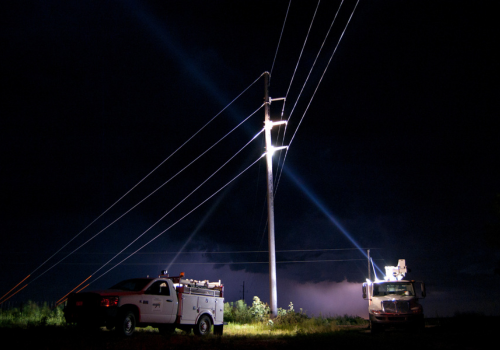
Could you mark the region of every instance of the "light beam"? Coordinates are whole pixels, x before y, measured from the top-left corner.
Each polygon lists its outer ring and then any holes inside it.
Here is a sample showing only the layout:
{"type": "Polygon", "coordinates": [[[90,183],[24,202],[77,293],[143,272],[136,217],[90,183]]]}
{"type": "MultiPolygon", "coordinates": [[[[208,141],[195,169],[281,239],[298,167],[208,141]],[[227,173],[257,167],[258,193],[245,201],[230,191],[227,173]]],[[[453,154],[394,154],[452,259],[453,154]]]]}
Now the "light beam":
{"type": "MultiPolygon", "coordinates": [[[[320,200],[317,195],[312,192],[293,172],[288,166],[285,172],[285,174],[291,178],[293,182],[307,197],[330,221],[367,259],[368,257],[365,251],[357,242],[354,238],[340,223],[333,215],[327,207],[320,200]]],[[[382,273],[384,272],[374,263],[372,264],[382,273]]]]}

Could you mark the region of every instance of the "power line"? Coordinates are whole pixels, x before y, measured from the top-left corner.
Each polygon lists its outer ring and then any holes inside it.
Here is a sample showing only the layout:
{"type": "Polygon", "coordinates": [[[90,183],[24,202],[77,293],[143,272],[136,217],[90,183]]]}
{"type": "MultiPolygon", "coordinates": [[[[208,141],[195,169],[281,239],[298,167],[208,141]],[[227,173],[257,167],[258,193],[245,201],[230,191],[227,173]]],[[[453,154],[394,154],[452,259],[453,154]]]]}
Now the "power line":
{"type": "MultiPolygon", "coordinates": [[[[287,121],[289,121],[305,87],[320,54],[327,39],[340,10],[342,6],[344,0],[343,0],[339,6],[320,48],[312,65],[309,71],[309,73],[306,79],[298,96],[290,114],[287,121]]],[[[319,0],[310,24],[309,29],[300,54],[291,80],[288,88],[282,108],[281,115],[281,119],[283,119],[284,111],[287,98],[296,72],[304,49],[318,9],[320,4],[319,0]]],[[[280,153],[277,163],[277,173],[279,173],[275,182],[274,196],[276,195],[284,164],[288,151],[288,147],[287,149],[281,167],[281,171],[279,170],[280,166],[281,156],[282,154],[280,153]]],[[[288,122],[285,127],[281,144],[283,145],[284,143],[287,127],[288,129],[288,122]]],[[[265,227],[261,239],[263,239],[265,232],[265,227]]],[[[278,139],[279,137],[279,131],[278,133],[278,139]]]]}
{"type": "Polygon", "coordinates": [[[345,0],[342,0],[341,4],[340,4],[328,30],[318,52],[306,78],[302,87],[288,118],[288,122],[289,121],[302,94],[311,74],[320,55],[327,39],[336,20],[341,8],[344,1],[345,0]]]}
{"type": "MultiPolygon", "coordinates": [[[[246,171],[263,157],[263,154],[255,161],[231,180],[197,206],[166,229],[153,238],[141,247],[134,252],[130,254],[124,259],[119,262],[102,274],[94,279],[94,281],[90,282],[89,285],[96,281],[134,255],[173,227],[193,212],[227,186],[246,171]]],[[[98,272],[106,266],[126,249],[134,243],[147,232],[170,213],[179,205],[199,188],[214,175],[231,160],[249,144],[259,135],[262,131],[257,134],[241,149],[234,155],[223,165],[179,203],[139,236],[123,249],[107,262],[94,272],[91,276],[95,275],[98,272]]]]}
{"type": "Polygon", "coordinates": [[[288,15],[291,3],[291,0],[290,0],[288,6],[287,10],[283,24],[280,36],[278,43],[273,61],[272,66],[270,71],[269,84],[271,83],[272,74],[274,66],[278,52],[280,45],[286,22],[288,15]]]}
{"type": "Polygon", "coordinates": [[[194,208],[189,212],[174,223],[138,249],[129,255],[129,256],[122,260],[111,268],[95,279],[94,282],[115,268],[123,262],[145,247],[176,225],[178,223],[183,220],[192,213],[218,193],[221,191],[240,176],[258,162],[265,154],[263,154],[255,161],[246,168],[236,176],[220,188],[215,192],[194,208]]]}
{"type": "MultiPolygon", "coordinates": [[[[250,251],[242,250],[238,250],[234,251],[201,251],[195,252],[185,251],[180,254],[223,254],[246,253],[268,253],[268,250],[248,250],[250,251]]],[[[332,251],[339,251],[356,250],[360,250],[357,248],[323,248],[321,249],[296,249],[280,250],[276,250],[276,252],[309,252],[332,251]]],[[[179,254],[179,252],[170,251],[172,252],[139,252],[136,254],[143,255],[149,255],[172,254],[179,254]]],[[[83,253],[79,253],[77,254],[93,255],[97,255],[116,254],[114,253],[103,253],[105,252],[98,253],[87,252],[83,253]]],[[[378,249],[383,249],[381,248],[371,248],[359,248],[364,250],[369,249],[373,250],[378,249]]],[[[127,253],[121,253],[124,254],[129,254],[127,253]]]]}
{"type": "MultiPolygon", "coordinates": [[[[30,275],[34,274],[37,271],[78,237],[107,212],[112,208],[148,177],[169,159],[189,142],[241,96],[262,77],[262,74],[254,81],[235,98],[204,125],[179,147],[158,165],[122,196],[109,207],[82,230],[47,259],[33,271],[30,275]]],[[[240,126],[265,105],[261,105],[260,107],[244,120],[199,156],[193,161],[172,177],[148,195],[111,223],[63,258],[57,262],[40,274],[39,274],[29,283],[25,287],[39,278],[59,264],[72,254],[88,243],[139,205],[191,165],[240,126]]],[[[16,284],[4,297],[10,293],[18,286],[16,284]]]]}
{"type": "Polygon", "coordinates": [[[200,188],[209,180],[216,174],[225,166],[245,148],[254,140],[255,140],[262,131],[257,134],[249,141],[238,151],[228,160],[220,167],[207,178],[198,186],[185,197],[170,210],[146,230],[130,243],[112,258],[97,270],[93,274],[93,275],[100,271],[103,268],[113,260],[121,253],[124,251],[160,222],[181,204],[186,200],[200,188]]]}
{"type": "Polygon", "coordinates": [[[100,218],[118,203],[140,184],[162,165],[182,148],[214,120],[241,96],[262,77],[263,74],[260,76],[245,89],[235,98],[212,118],[189,138],[179,147],[137,183],[116,201],[75,236],[65,244],[34,270],[31,274],[33,274],[50,260],[69,244],[84,232],[100,218]]]}
{"type": "MultiPolygon", "coordinates": [[[[32,280],[32,282],[39,278],[63,261],[75,252],[80,249],[103,232],[122,218],[130,212],[159,190],[177,176],[199,159],[239,127],[257,112],[265,105],[262,105],[225,135],[211,146],[203,152],[196,158],[182,169],[161,185],[145,197],[124,213],[100,231],[79,246],[70,253],[49,268],[32,280]]],[[[137,238],[132,242],[134,242],[148,231],[164,218],[163,217],[137,238]]],[[[232,157],[231,156],[230,160],[235,156],[252,141],[256,138],[257,134],[249,142],[232,157]]],[[[181,201],[176,207],[182,203],[181,201]]],[[[167,216],[170,212],[164,215],[167,216]]],[[[215,173],[210,176],[211,178],[215,173]]],[[[208,179],[203,182],[204,184],[208,179]]],[[[228,164],[226,162],[224,165],[228,164]]],[[[217,171],[221,170],[219,168],[217,171]]]]}
{"type": "MultiPolygon", "coordinates": [[[[269,261],[248,261],[238,262],[230,261],[228,262],[178,262],[170,263],[166,262],[162,265],[172,264],[173,265],[217,265],[222,264],[226,265],[249,264],[269,264],[269,261]]],[[[298,260],[280,261],[276,261],[276,263],[284,264],[289,263],[312,263],[335,262],[344,262],[361,261],[366,262],[366,259],[322,259],[320,260],[298,260]]],[[[121,263],[115,266],[99,277],[101,277],[114,268],[119,265],[130,266],[142,266],[161,265],[163,263],[154,262],[149,263],[121,263]]],[[[99,263],[65,263],[65,265],[96,265],[99,263]]],[[[375,260],[385,260],[383,259],[372,259],[375,260]]],[[[92,283],[98,279],[96,278],[92,283]]]]}
{"type": "MultiPolygon", "coordinates": [[[[29,275],[28,275],[15,286],[1,297],[0,300],[2,300],[3,299],[15,289],[23,282],[31,276],[29,275]]],[[[6,300],[8,299],[8,298],[1,302],[2,303],[6,300]]]]}
{"type": "MultiPolygon", "coordinates": [[[[356,4],[342,32],[330,58],[317,85],[311,98],[297,127],[290,141],[289,146],[290,146],[293,141],[296,134],[310,106],[312,102],[325,74],[334,55],[335,54],[339,44],[342,39],[345,32],[356,9],[359,2],[359,0],[357,0],[356,4]]],[[[286,158],[286,153],[285,156],[286,158]]]]}
{"type": "MultiPolygon", "coordinates": [[[[285,98],[287,98],[297,70],[305,47],[308,40],[311,29],[315,19],[320,2],[319,0],[315,10],[315,11],[308,30],[307,34],[305,39],[295,67],[295,69],[290,82],[285,98]]],[[[285,103],[283,106],[282,114],[283,116],[284,107],[285,103]]]]}
{"type": "MultiPolygon", "coordinates": [[[[344,34],[357,7],[359,0],[357,1],[341,34],[326,66],[314,91],[308,104],[294,132],[286,150],[281,169],[280,174],[278,178],[278,184],[281,177],[282,171],[284,167],[285,160],[291,145],[300,126],[311,104],[327,70],[335,54],[339,44],[342,39],[344,34]]],[[[335,16],[334,21],[343,2],[343,0],[335,16]]],[[[329,29],[328,33],[331,30],[329,29]]],[[[333,26],[333,21],[332,24],[333,26]]]]}
{"type": "MultiPolygon", "coordinates": [[[[342,0],[338,8],[324,39],[313,63],[306,78],[306,79],[298,96],[288,118],[288,122],[290,121],[292,115],[306,85],[318,59],[326,41],[336,20],[344,1],[342,0]]],[[[281,171],[280,171],[276,181],[276,187],[275,192],[276,194],[281,176],[288,150],[287,148],[281,167],[281,171]]],[[[283,137],[283,143],[284,141],[288,125],[288,123],[285,126],[283,137]]],[[[279,168],[279,163],[281,159],[281,152],[278,161],[278,166],[279,168]]],[[[284,111],[284,105],[283,108],[284,111]]],[[[282,113],[283,116],[283,110],[282,113]]]]}

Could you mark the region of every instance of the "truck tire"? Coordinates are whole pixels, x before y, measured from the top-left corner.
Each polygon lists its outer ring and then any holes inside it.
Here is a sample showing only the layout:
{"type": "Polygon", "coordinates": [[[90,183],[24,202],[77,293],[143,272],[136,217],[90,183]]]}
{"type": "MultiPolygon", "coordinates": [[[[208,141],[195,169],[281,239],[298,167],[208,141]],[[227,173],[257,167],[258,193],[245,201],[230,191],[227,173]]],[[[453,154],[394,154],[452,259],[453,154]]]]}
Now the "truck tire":
{"type": "Polygon", "coordinates": [[[116,330],[120,335],[128,337],[132,335],[134,333],[136,325],[136,319],[134,313],[130,311],[127,311],[118,316],[118,318],[116,326],[116,330]]]}
{"type": "Polygon", "coordinates": [[[212,324],[211,325],[211,320],[209,316],[206,315],[202,315],[199,319],[197,324],[193,328],[195,335],[201,336],[205,336],[210,333],[212,324]]]}

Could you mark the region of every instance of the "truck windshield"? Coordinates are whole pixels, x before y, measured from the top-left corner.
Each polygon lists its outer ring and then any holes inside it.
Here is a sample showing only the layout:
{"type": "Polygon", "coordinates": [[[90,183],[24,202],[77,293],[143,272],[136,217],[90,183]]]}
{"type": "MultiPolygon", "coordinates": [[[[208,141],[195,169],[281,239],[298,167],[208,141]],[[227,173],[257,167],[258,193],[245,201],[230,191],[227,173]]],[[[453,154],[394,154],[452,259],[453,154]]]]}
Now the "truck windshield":
{"type": "Polygon", "coordinates": [[[393,294],[400,295],[410,296],[414,296],[414,290],[412,284],[408,282],[396,282],[392,283],[377,283],[373,285],[373,296],[381,296],[393,294]]]}
{"type": "Polygon", "coordinates": [[[131,279],[123,281],[111,287],[110,289],[118,290],[131,291],[140,291],[148,284],[153,280],[151,279],[142,278],[140,279],[131,279]]]}

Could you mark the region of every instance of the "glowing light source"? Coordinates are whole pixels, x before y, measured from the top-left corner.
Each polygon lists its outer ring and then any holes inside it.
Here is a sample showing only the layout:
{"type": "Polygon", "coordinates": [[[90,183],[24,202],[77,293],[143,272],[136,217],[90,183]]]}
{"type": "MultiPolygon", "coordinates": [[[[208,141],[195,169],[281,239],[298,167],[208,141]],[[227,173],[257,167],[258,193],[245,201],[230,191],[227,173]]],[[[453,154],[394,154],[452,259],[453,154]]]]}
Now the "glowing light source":
{"type": "Polygon", "coordinates": [[[111,296],[109,297],[104,297],[101,299],[100,306],[107,307],[117,306],[118,304],[119,297],[117,296],[111,296]]]}
{"type": "Polygon", "coordinates": [[[263,154],[263,156],[268,154],[269,152],[271,155],[271,157],[274,153],[275,152],[283,149],[287,149],[289,147],[287,146],[282,146],[278,147],[270,146],[267,152],[263,154]]]}

